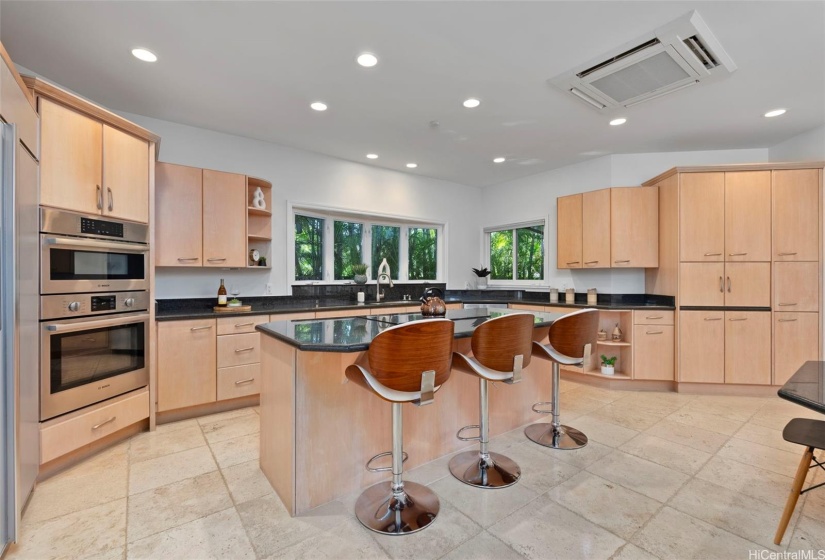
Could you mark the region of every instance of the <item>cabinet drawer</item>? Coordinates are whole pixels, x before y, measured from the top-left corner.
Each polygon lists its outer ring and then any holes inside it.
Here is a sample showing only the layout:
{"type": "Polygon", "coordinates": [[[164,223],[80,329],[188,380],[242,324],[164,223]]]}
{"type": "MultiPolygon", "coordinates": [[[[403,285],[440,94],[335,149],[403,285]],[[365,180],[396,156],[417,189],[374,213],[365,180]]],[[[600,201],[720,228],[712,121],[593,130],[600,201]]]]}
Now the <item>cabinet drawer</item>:
{"type": "Polygon", "coordinates": [[[633,348],[633,378],[649,380],[674,380],[674,327],[669,325],[636,325],[634,329],[633,348]]]}
{"type": "Polygon", "coordinates": [[[217,400],[226,400],[260,393],[260,363],[244,365],[219,369],[217,373],[217,400]]]}
{"type": "Polygon", "coordinates": [[[218,337],[217,360],[218,368],[235,366],[260,362],[260,333],[250,333],[248,334],[227,335],[218,337]]]}
{"type": "Polygon", "coordinates": [[[819,262],[778,262],[774,264],[775,275],[774,290],[774,310],[792,312],[817,312],[819,304],[819,262]]]}
{"type": "Polygon", "coordinates": [[[819,359],[819,313],[791,313],[783,312],[774,314],[774,362],[773,385],[782,385],[807,361],[814,361],[819,359]]]}
{"type": "Polygon", "coordinates": [[[136,422],[149,417],[149,393],[147,389],[136,394],[123,397],[118,397],[116,401],[52,424],[48,423],[41,427],[41,465],[111,434],[136,422]]]}
{"type": "Polygon", "coordinates": [[[217,334],[222,335],[246,333],[251,333],[255,332],[255,326],[261,324],[269,322],[269,315],[255,315],[253,316],[244,316],[220,318],[217,319],[217,334]]]}
{"type": "Polygon", "coordinates": [[[670,310],[633,310],[633,320],[635,325],[674,325],[674,311],[670,310]]]}

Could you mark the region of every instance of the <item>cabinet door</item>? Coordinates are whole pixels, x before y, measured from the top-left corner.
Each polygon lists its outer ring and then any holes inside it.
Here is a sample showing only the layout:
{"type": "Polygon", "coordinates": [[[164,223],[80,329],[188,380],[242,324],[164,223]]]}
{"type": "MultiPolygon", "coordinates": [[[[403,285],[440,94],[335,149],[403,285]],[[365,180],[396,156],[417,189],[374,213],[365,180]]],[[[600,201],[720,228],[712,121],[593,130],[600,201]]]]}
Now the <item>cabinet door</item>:
{"type": "Polygon", "coordinates": [[[203,267],[246,267],[247,259],[247,244],[246,221],[247,214],[246,177],[242,175],[203,169],[203,267]]]}
{"type": "Polygon", "coordinates": [[[715,172],[711,173],[684,173],[680,175],[680,260],[697,262],[706,261],[722,261],[724,251],[725,219],[724,210],[725,198],[724,173],[715,172]]]}
{"type": "Polygon", "coordinates": [[[143,223],[149,223],[149,151],[147,142],[120,131],[107,125],[103,125],[103,169],[104,213],[110,216],[143,223]]]}
{"type": "Polygon", "coordinates": [[[683,306],[721,306],[725,305],[724,280],[724,263],[680,263],[680,275],[679,304],[683,306]]]}
{"type": "Polygon", "coordinates": [[[633,379],[658,380],[674,380],[674,327],[662,325],[635,325],[634,329],[633,348],[633,379]]]}
{"type": "Polygon", "coordinates": [[[819,217],[820,195],[820,170],[814,169],[802,170],[777,170],[772,172],[773,226],[773,259],[779,261],[819,261],[819,217]]]}
{"type": "Polygon", "coordinates": [[[583,268],[607,268],[611,267],[610,260],[611,252],[610,241],[611,189],[605,189],[597,191],[582,193],[582,259],[583,268]]]}
{"type": "Polygon", "coordinates": [[[723,383],[725,379],[725,331],[724,312],[718,311],[682,311],[679,315],[679,382],[723,383]]]}
{"type": "Polygon", "coordinates": [[[202,267],[202,169],[165,163],[156,163],[155,266],[181,266],[202,267]]]}
{"type": "Polygon", "coordinates": [[[771,264],[767,262],[763,263],[725,263],[725,306],[754,307],[771,307],[771,264]]]}
{"type": "Polygon", "coordinates": [[[92,214],[100,214],[103,208],[102,177],[102,124],[77,112],[44,98],[39,99],[41,119],[41,176],[40,201],[43,205],[92,214]]]}
{"type": "Polygon", "coordinates": [[[767,385],[771,383],[771,317],[769,312],[725,312],[725,383],[732,384],[758,384],[767,385]]]}
{"type": "Polygon", "coordinates": [[[725,261],[771,261],[771,171],[749,171],[747,172],[725,172],[725,261]]]}
{"type": "Polygon", "coordinates": [[[582,268],[583,254],[582,248],[583,234],[582,225],[583,211],[583,198],[581,194],[557,198],[557,269],[582,268]]]}
{"type": "Polygon", "coordinates": [[[611,232],[610,236],[612,267],[632,267],[637,268],[658,267],[658,187],[611,188],[611,232]]]}
{"type": "Polygon", "coordinates": [[[216,401],[216,319],[205,320],[171,321],[158,323],[158,389],[157,396],[159,412],[182,408],[216,401]]]}
{"type": "Polygon", "coordinates": [[[819,308],[819,273],[820,267],[818,262],[778,262],[774,265],[774,306],[776,311],[818,312],[819,308]]]}
{"type": "Polygon", "coordinates": [[[807,361],[814,361],[819,359],[819,313],[801,313],[779,312],[774,314],[774,362],[773,385],[782,385],[807,361]]]}
{"type": "Polygon", "coordinates": [[[0,114],[5,122],[16,124],[19,138],[35,156],[39,158],[38,131],[39,125],[37,112],[32,108],[29,100],[4,59],[0,63],[0,106],[0,114]]]}

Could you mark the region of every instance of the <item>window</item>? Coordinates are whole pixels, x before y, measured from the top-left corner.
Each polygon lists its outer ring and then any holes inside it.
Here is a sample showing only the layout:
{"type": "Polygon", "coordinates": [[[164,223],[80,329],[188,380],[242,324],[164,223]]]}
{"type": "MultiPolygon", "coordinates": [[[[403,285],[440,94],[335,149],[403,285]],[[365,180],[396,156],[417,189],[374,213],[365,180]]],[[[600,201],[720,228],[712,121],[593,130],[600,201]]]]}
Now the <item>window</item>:
{"type": "Polygon", "coordinates": [[[413,223],[378,216],[356,215],[344,212],[322,211],[309,208],[295,209],[292,214],[294,219],[294,271],[290,271],[291,281],[300,282],[322,281],[337,282],[351,282],[354,275],[352,268],[355,264],[365,263],[369,265],[367,275],[370,280],[375,280],[377,271],[383,259],[387,259],[393,281],[433,281],[442,282],[444,229],[441,225],[413,223]]]}
{"type": "Polygon", "coordinates": [[[488,253],[492,280],[534,282],[544,281],[544,243],[545,225],[542,221],[503,228],[492,228],[485,230],[488,243],[488,253]]]}

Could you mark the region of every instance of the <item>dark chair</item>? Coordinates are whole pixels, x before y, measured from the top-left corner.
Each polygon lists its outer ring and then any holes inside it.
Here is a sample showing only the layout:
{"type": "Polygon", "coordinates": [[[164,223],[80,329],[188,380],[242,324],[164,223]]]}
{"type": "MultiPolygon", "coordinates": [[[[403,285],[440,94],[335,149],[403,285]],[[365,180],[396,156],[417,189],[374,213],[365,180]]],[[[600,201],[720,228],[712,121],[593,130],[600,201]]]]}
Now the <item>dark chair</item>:
{"type": "Polygon", "coordinates": [[[536,356],[552,361],[552,402],[535,403],[533,410],[540,413],[551,413],[553,417],[552,424],[542,423],[532,424],[525,429],[525,435],[534,442],[544,446],[559,449],[576,449],[585,446],[588,441],[586,435],[576,429],[560,424],[559,397],[560,365],[582,365],[585,356],[589,354],[596,341],[598,326],[598,311],[594,309],[584,309],[563,316],[552,324],[549,331],[549,345],[544,345],[533,341],[533,350],[536,356]],[[539,408],[548,404],[552,407],[549,411],[539,408]]]}
{"type": "Polygon", "coordinates": [[[356,516],[365,527],[382,534],[397,535],[419,531],[431,523],[437,515],[440,507],[438,498],[428,487],[412,482],[404,482],[402,476],[406,455],[403,451],[402,434],[402,403],[410,403],[422,406],[433,403],[434,392],[450,377],[454,331],[454,323],[446,319],[431,319],[394,326],[379,334],[372,340],[368,352],[369,366],[351,365],[346,369],[346,377],[392,404],[392,451],[377,454],[367,462],[367,469],[373,472],[392,471],[392,480],[376,484],[366,489],[359,497],[355,505],[356,516]],[[377,468],[370,466],[374,460],[387,456],[392,456],[392,466],[377,468]]]}
{"type": "Polygon", "coordinates": [[[802,491],[809,469],[818,466],[825,471],[825,463],[816,459],[813,454],[815,450],[825,450],[825,421],[797,418],[790,421],[783,430],[783,437],[786,441],[804,446],[805,448],[792,485],[791,491],[789,495],[775,535],[774,543],[779,545],[784,535],[800,495],[819,487],[824,486],[825,482],[810,487],[802,491]]]}
{"type": "Polygon", "coordinates": [[[463,441],[479,440],[480,451],[467,451],[454,456],[449,463],[449,469],[456,478],[469,485],[486,488],[498,488],[510,486],[519,480],[521,472],[519,466],[507,457],[488,450],[489,434],[488,385],[490,381],[501,381],[511,384],[521,380],[522,368],[530,364],[534,315],[526,313],[513,313],[486,321],[475,329],[472,338],[472,358],[459,353],[454,354],[454,366],[457,370],[477,376],[479,380],[480,425],[466,426],[457,432],[457,437],[463,441]],[[473,428],[480,430],[478,437],[462,437],[462,431],[473,428]]]}

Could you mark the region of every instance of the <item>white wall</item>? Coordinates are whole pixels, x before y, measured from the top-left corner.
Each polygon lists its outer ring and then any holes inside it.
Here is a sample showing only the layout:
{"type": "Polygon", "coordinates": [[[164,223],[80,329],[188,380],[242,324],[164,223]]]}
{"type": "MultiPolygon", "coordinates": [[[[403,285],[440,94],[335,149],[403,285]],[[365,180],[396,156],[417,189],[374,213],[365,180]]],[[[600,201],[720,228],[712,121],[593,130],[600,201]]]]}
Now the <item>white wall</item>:
{"type": "Polygon", "coordinates": [[[273,182],[273,247],[272,270],[205,270],[162,268],[157,270],[156,298],[211,297],[216,293],[220,278],[226,278],[227,285],[236,285],[244,295],[265,295],[266,283],[271,283],[274,295],[286,295],[291,292],[286,273],[286,259],[293,254],[286,249],[287,201],[430,220],[447,224],[447,279],[449,288],[462,288],[472,275],[470,268],[478,265],[479,243],[477,218],[480,210],[480,189],[434,179],[372,167],[278,145],[122,112],[124,117],[162,136],[159,161],[247,174],[273,182]]]}
{"type": "Polygon", "coordinates": [[[639,269],[593,270],[560,270],[556,268],[556,197],[610,187],[638,185],[675,166],[726,164],[764,162],[768,161],[768,149],[715,151],[630,154],[611,155],[501,184],[484,189],[480,228],[520,222],[542,217],[548,218],[549,241],[546,255],[549,261],[547,285],[559,288],[574,287],[578,293],[593,287],[604,293],[644,293],[644,271],[639,269]]]}
{"type": "Polygon", "coordinates": [[[816,161],[821,161],[825,160],[825,125],[824,125],[791,138],[784,142],[770,148],[769,153],[769,158],[771,162],[816,161]]]}

